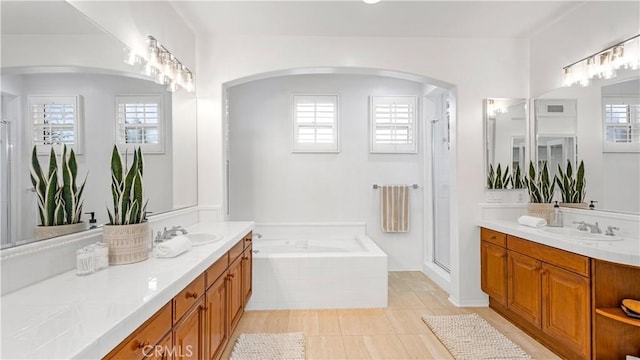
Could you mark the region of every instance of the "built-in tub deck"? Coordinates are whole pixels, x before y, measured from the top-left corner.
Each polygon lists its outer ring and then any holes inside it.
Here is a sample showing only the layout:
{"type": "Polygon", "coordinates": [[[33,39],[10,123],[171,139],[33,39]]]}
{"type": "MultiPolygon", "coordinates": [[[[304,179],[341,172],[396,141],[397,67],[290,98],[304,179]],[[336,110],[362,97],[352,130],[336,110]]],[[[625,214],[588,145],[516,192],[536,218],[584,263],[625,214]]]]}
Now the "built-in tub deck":
{"type": "Polygon", "coordinates": [[[373,308],[386,307],[388,294],[387,255],[364,233],[364,224],[298,225],[264,225],[258,225],[254,233],[253,248],[253,295],[246,310],[302,309],[355,308],[373,308]]]}

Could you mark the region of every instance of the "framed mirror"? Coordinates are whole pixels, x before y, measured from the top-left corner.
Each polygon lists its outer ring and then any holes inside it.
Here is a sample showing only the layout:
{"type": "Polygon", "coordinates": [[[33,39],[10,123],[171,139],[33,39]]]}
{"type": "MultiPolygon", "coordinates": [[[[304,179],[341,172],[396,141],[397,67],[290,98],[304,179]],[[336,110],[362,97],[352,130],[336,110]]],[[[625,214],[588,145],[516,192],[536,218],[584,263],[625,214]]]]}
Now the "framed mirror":
{"type": "MultiPolygon", "coordinates": [[[[67,142],[76,153],[79,183],[87,176],[82,213],[94,212],[98,226],[108,222],[107,209],[112,207],[110,183],[110,157],[113,146],[124,138],[144,136],[144,143],[155,144],[153,148],[143,149],[145,164],[144,182],[149,211],[157,214],[197,204],[196,96],[181,90],[173,93],[141,75],[139,69],[124,63],[124,47],[121,42],[103,31],[76,9],[64,1],[8,2],[2,1],[2,65],[1,72],[2,118],[0,124],[0,230],[2,249],[35,241],[35,228],[39,223],[35,193],[30,178],[31,153],[34,145],[38,145],[38,159],[44,168],[48,165],[51,143],[67,142]],[[67,126],[52,120],[52,114],[35,113],[47,101],[59,104],[64,99],[73,99],[74,130],[53,128],[67,126]],[[125,120],[124,112],[130,113],[131,109],[139,116],[154,120],[136,121],[125,120]],[[55,141],[44,139],[59,134],[55,141]]],[[[90,216],[83,214],[84,229],[88,229],[90,216]]],[[[54,145],[59,165],[61,154],[58,145],[54,145]]],[[[119,146],[123,154],[125,146],[119,146]]]]}
{"type": "Polygon", "coordinates": [[[485,151],[484,150],[486,185],[486,189],[507,189],[522,188],[519,180],[526,169],[527,151],[526,141],[527,119],[527,99],[521,98],[489,98],[484,100],[484,129],[485,151]]]}
{"type": "Polygon", "coordinates": [[[640,144],[640,71],[625,70],[619,72],[618,78],[594,81],[591,85],[584,87],[577,86],[557,89],[545,94],[534,101],[536,112],[535,116],[537,147],[536,157],[539,163],[545,155],[550,161],[550,170],[555,174],[557,167],[553,163],[559,159],[566,163],[566,159],[585,161],[586,201],[597,201],[594,207],[598,210],[636,214],[640,214],[640,144]],[[565,105],[565,116],[552,112],[542,116],[546,105],[565,105]]]}

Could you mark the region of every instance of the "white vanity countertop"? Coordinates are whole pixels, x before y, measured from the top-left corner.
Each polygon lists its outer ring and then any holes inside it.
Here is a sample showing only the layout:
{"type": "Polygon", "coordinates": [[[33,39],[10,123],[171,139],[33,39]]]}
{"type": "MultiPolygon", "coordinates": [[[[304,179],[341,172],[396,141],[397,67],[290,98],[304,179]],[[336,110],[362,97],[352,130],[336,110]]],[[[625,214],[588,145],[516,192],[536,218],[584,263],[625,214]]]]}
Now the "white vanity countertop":
{"type": "Polygon", "coordinates": [[[148,260],[134,264],[113,266],[86,276],[76,276],[75,270],[64,273],[1,297],[1,343],[0,358],[5,359],[99,359],[107,354],[241,239],[246,234],[254,228],[254,222],[222,222],[218,223],[202,223],[187,227],[190,232],[218,233],[224,235],[224,239],[218,242],[194,247],[189,251],[175,258],[154,258],[151,253],[148,260]]]}
{"type": "Polygon", "coordinates": [[[542,244],[586,256],[611,262],[636,266],[640,266],[640,239],[625,238],[619,241],[591,241],[565,238],[553,235],[540,229],[524,226],[519,224],[515,221],[497,220],[482,220],[478,222],[479,226],[512,235],[542,244]]]}

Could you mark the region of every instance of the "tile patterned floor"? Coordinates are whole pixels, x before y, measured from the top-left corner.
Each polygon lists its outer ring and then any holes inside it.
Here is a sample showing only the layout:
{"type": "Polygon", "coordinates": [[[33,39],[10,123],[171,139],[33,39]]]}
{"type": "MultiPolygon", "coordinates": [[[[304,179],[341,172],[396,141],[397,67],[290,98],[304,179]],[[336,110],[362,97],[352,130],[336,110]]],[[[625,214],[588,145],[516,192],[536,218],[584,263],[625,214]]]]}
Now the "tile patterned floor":
{"type": "Polygon", "coordinates": [[[420,272],[389,272],[389,294],[388,309],[305,310],[249,311],[244,314],[222,358],[227,359],[239,334],[250,333],[304,332],[307,338],[307,359],[452,359],[451,355],[430,330],[421,320],[422,314],[445,315],[477,313],[527,352],[535,359],[560,359],[557,356],[489,308],[457,308],[447,300],[448,294],[420,272]]]}

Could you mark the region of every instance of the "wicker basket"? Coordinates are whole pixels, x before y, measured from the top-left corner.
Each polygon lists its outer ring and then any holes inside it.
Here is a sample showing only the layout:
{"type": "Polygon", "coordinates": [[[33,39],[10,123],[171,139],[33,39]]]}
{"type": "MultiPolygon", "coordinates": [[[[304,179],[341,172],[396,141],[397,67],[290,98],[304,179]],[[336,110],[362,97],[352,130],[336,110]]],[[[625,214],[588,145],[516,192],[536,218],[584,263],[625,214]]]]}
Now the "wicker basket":
{"type": "Polygon", "coordinates": [[[79,232],[87,229],[87,225],[83,222],[79,222],[79,223],[63,225],[47,226],[35,226],[35,239],[39,240],[56,237],[64,235],[79,232]]]}
{"type": "Polygon", "coordinates": [[[527,211],[529,215],[541,218],[547,221],[547,223],[550,223],[553,212],[553,204],[549,203],[528,203],[527,211]]]}
{"type": "Polygon", "coordinates": [[[139,224],[123,225],[103,225],[103,239],[107,244],[109,251],[109,265],[118,265],[134,263],[146,260],[149,256],[149,246],[151,239],[151,232],[148,221],[139,224]]]}
{"type": "Polygon", "coordinates": [[[588,209],[588,204],[583,202],[581,203],[568,203],[560,202],[559,205],[560,207],[573,208],[584,209],[588,209]]]}

